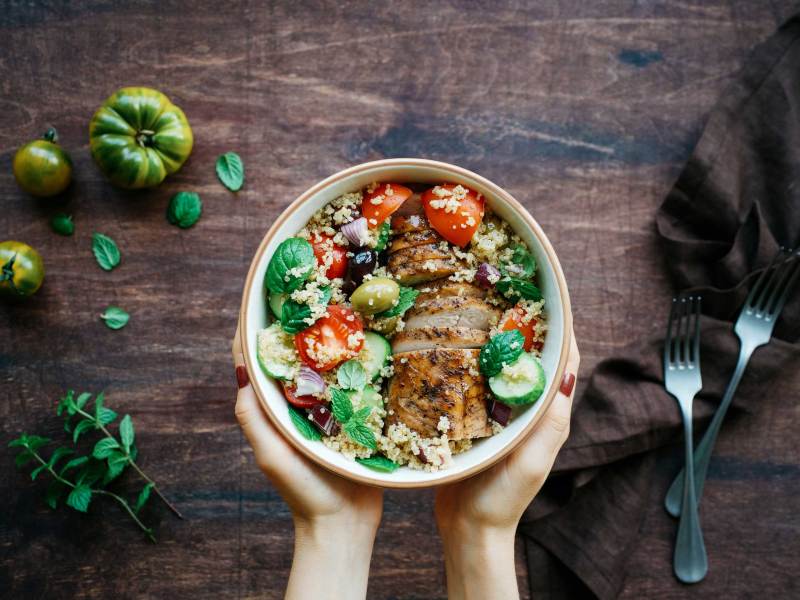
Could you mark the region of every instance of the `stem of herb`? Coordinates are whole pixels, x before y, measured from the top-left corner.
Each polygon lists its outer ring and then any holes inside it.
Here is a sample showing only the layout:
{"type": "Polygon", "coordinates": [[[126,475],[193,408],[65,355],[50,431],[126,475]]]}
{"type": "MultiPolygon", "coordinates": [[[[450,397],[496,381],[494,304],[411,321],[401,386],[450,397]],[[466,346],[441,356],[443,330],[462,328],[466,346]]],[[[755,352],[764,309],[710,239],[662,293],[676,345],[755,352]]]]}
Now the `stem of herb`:
{"type": "Polygon", "coordinates": [[[106,490],[92,490],[92,493],[106,495],[115,499],[125,510],[135,522],[140,527],[150,540],[155,543],[156,539],[151,529],[145,526],[139,519],[126,500],[118,495],[106,490]]]}
{"type": "MultiPolygon", "coordinates": [[[[182,519],[184,518],[175,506],[170,502],[166,498],[160,491],[154,481],[142,471],[138,465],[128,456],[129,463],[140,476],[153,486],[152,489],[165,504],[178,518],[182,519]]],[[[94,416],[81,409],[77,409],[77,413],[88,419],[95,421],[95,425],[109,438],[116,439],[104,425],[100,424],[94,416]]]]}

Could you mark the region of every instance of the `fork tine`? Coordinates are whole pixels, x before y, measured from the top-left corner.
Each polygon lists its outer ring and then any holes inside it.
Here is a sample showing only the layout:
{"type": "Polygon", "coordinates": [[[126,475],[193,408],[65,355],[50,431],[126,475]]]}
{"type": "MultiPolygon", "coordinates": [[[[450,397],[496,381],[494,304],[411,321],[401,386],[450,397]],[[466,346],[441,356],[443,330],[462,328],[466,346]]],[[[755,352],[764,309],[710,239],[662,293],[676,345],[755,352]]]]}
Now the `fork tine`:
{"type": "Polygon", "coordinates": [[[800,274],[800,268],[797,266],[800,261],[796,252],[792,258],[793,265],[782,282],[783,287],[778,287],[767,308],[767,312],[775,319],[778,317],[800,274]]]}
{"type": "Polygon", "coordinates": [[[762,288],[759,292],[756,301],[752,304],[757,313],[763,313],[765,306],[774,290],[776,285],[780,280],[783,274],[787,261],[785,253],[785,249],[781,249],[781,258],[775,264],[762,288]]]}
{"type": "Polygon", "coordinates": [[[773,257],[770,262],[761,274],[752,288],[745,302],[745,306],[752,308],[755,304],[755,299],[757,295],[762,289],[762,284],[764,284],[773,266],[776,262],[784,253],[784,249],[782,246],[777,253],[773,257]]]}
{"type": "Polygon", "coordinates": [[[701,329],[700,324],[700,320],[702,308],[702,297],[698,296],[695,299],[694,328],[692,346],[692,355],[691,359],[698,369],[700,368],[700,335],[701,329]]]}
{"type": "Polygon", "coordinates": [[[677,298],[673,297],[668,321],[666,338],[664,344],[664,367],[666,370],[673,361],[672,348],[674,339],[673,330],[673,325],[675,321],[676,314],[678,303],[677,298]]]}
{"type": "Polygon", "coordinates": [[[680,326],[679,330],[680,363],[684,365],[688,364],[689,356],[688,357],[689,337],[689,324],[691,297],[683,297],[680,302],[682,308],[680,326]]]}

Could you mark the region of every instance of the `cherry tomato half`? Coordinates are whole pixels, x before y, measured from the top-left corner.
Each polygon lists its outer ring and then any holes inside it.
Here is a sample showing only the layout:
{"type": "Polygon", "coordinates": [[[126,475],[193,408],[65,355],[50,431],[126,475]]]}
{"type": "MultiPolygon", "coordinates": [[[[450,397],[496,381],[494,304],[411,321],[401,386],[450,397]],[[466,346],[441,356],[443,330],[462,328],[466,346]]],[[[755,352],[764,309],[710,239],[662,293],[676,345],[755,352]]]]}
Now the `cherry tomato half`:
{"type": "Polygon", "coordinates": [[[340,278],[346,274],[348,261],[346,248],[334,243],[332,236],[317,233],[312,237],[311,242],[314,254],[319,265],[324,265],[326,255],[329,251],[332,256],[332,261],[325,274],[329,279],[340,278]]]}
{"type": "Polygon", "coordinates": [[[297,396],[295,393],[295,388],[287,386],[284,382],[283,387],[284,394],[288,402],[292,405],[298,408],[305,409],[311,408],[317,404],[321,403],[321,400],[316,397],[311,395],[297,396]]]}
{"type": "Polygon", "coordinates": [[[363,324],[354,311],[337,305],[330,305],[327,309],[327,315],[321,318],[312,326],[295,335],[294,339],[295,345],[303,361],[317,371],[328,371],[344,361],[356,356],[364,344],[363,324]]]}
{"type": "Polygon", "coordinates": [[[530,351],[532,347],[541,351],[542,342],[534,342],[535,334],[535,327],[538,321],[534,318],[527,323],[523,322],[524,310],[518,305],[508,311],[504,316],[499,326],[500,331],[518,330],[524,335],[524,351],[530,351]]]}
{"type": "Polygon", "coordinates": [[[444,239],[453,244],[462,247],[468,244],[481,223],[484,213],[484,200],[482,196],[470,189],[463,186],[451,184],[442,184],[423,193],[421,197],[426,216],[432,228],[438,232],[444,239]],[[449,201],[456,199],[457,205],[450,206],[449,201]]]}
{"type": "Polygon", "coordinates": [[[413,193],[409,188],[395,183],[381,184],[371,192],[366,194],[363,199],[361,209],[362,214],[367,220],[369,228],[373,229],[379,226],[405,202],[413,193]]]}

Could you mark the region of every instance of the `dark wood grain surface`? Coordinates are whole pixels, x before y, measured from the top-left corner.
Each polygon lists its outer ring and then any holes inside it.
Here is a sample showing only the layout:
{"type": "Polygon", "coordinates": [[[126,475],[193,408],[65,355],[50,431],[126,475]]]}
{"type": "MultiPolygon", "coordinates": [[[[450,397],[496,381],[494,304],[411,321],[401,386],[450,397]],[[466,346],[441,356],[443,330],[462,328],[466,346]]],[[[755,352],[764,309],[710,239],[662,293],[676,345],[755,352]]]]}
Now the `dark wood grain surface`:
{"type": "MultiPolygon", "coordinates": [[[[714,100],[751,49],[796,8],[796,2],[631,2],[626,0],[525,2],[84,2],[9,2],[0,4],[0,239],[21,239],[40,249],[48,272],[44,288],[28,304],[0,307],[0,595],[9,598],[176,598],[281,597],[291,561],[293,531],[287,508],[257,470],[233,417],[234,385],[229,349],[248,261],[267,227],[290,201],[312,183],[342,168],[377,157],[419,156],[450,161],[488,176],[525,203],[554,242],[570,284],[584,375],[623,344],[660,329],[669,285],[652,265],[662,260],[653,243],[653,214],[692,148],[714,100]],[[148,545],[115,506],[99,503],[89,516],[44,508],[41,484],[16,471],[6,442],[21,431],[60,435],[53,405],[65,387],[106,391],[111,406],[135,416],[144,468],[154,475],[188,518],[180,522],[155,503],[144,514],[157,525],[158,545],[148,545]],[[99,102],[121,85],[148,85],[165,91],[187,114],[197,139],[191,159],[177,175],[150,192],[119,192],[106,183],[88,155],[88,122],[99,102]],[[10,165],[16,147],[54,124],[75,163],[75,181],[63,203],[33,200],[16,188],[10,165]],[[199,192],[205,204],[200,224],[185,232],[167,224],[164,214],[168,198],[179,189],[199,192]],[[223,190],[213,174],[216,155],[235,149],[246,162],[247,183],[238,195],[223,190]],[[99,270],[90,252],[90,236],[96,230],[116,238],[123,253],[122,266],[110,273],[99,270]],[[109,331],[97,316],[110,303],[129,310],[132,322],[122,331],[109,331]],[[66,239],[50,232],[48,218],[62,209],[75,216],[76,234],[66,239]]],[[[722,597],[738,576],[774,581],[770,556],[796,550],[800,460],[797,403],[734,424],[736,435],[723,435],[709,485],[703,518],[710,552],[742,556],[742,573],[713,572],[703,587],[686,590],[673,581],[669,566],[670,536],[655,500],[622,594],[626,598],[722,597]],[[737,522],[737,504],[763,503],[762,522],[737,522]],[[734,482],[750,495],[725,493],[734,482]]],[[[389,492],[373,559],[370,598],[440,598],[445,596],[441,550],[431,515],[432,494],[425,492],[389,492]]],[[[517,568],[525,597],[527,576],[519,547],[517,568]]],[[[778,383],[791,399],[797,376],[778,383]]]]}

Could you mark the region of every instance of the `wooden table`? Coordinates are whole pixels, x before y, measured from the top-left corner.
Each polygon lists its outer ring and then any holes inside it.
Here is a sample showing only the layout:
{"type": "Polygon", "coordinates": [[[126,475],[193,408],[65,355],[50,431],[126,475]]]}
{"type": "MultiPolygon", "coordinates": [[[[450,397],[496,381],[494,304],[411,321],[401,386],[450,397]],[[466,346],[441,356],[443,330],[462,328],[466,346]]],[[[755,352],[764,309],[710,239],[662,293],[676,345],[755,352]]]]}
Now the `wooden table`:
{"type": "MultiPolygon", "coordinates": [[[[667,297],[667,282],[648,274],[657,257],[652,215],[696,142],[709,108],[751,49],[788,16],[795,1],[732,3],[717,0],[664,3],[552,1],[548,2],[349,3],[319,2],[162,2],[6,3],[1,13],[0,237],[25,240],[43,253],[47,271],[46,285],[30,303],[0,307],[0,596],[11,598],[176,598],[281,597],[292,557],[292,527],[286,506],[257,470],[233,416],[234,382],[229,350],[248,262],[263,233],[288,202],[316,181],[344,167],[381,157],[422,156],[450,161],[488,176],[525,202],[555,243],[570,284],[585,376],[599,360],[631,340],[661,326],[647,308],[667,297]],[[154,475],[188,518],[179,522],[155,502],[143,515],[157,526],[158,545],[149,545],[114,505],[99,503],[88,517],[68,510],[49,511],[42,502],[43,485],[16,471],[6,442],[21,431],[61,436],[53,404],[67,387],[106,392],[110,406],[135,416],[143,467],[154,475]],[[148,85],[162,90],[186,111],[197,140],[192,157],[180,172],[155,190],[133,193],[114,190],[93,165],[87,147],[88,120],[100,102],[121,85],[148,85]],[[10,167],[16,147],[54,124],[75,162],[74,183],[64,203],[31,200],[15,186],[10,167]],[[181,231],[165,221],[166,202],[178,189],[199,192],[205,207],[196,227],[181,231]],[[247,183],[238,195],[224,190],[214,177],[214,157],[230,149],[239,152],[246,162],[247,183]],[[116,238],[123,253],[122,265],[109,274],[97,268],[89,248],[94,230],[116,238]],[[123,306],[133,317],[121,331],[108,330],[97,316],[109,304],[123,306]],[[49,216],[62,210],[74,215],[76,234],[66,239],[49,231],[49,216]],[[634,298],[638,309],[627,313],[614,307],[634,298]]],[[[446,596],[441,550],[431,516],[431,492],[389,492],[373,559],[370,598],[438,598],[446,596]]],[[[665,567],[655,571],[635,556],[624,597],[686,597],[665,567]]],[[[711,531],[728,537],[730,551],[747,538],[749,525],[718,524],[711,531]]],[[[764,501],[766,526],[778,529],[788,507],[764,501]]],[[[650,550],[667,548],[670,532],[647,530],[650,550]]],[[[768,547],[748,547],[767,562],[752,577],[769,578],[768,547]]],[[[749,466],[732,461],[727,477],[747,478],[749,466]]],[[[737,444],[723,438],[720,453],[737,457],[737,444]]],[[[518,573],[526,596],[526,575],[520,553],[518,573]]],[[[705,592],[725,590],[725,577],[705,592]]]]}

